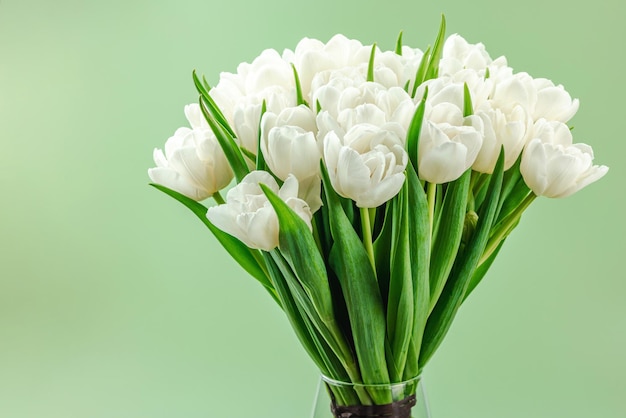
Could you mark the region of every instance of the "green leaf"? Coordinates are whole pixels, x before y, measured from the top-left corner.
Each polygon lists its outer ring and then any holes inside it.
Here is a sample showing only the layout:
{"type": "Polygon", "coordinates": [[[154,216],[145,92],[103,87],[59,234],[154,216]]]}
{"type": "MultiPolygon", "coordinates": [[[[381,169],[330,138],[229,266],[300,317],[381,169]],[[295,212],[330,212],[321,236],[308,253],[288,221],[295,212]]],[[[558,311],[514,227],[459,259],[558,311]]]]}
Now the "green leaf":
{"type": "MultiPolygon", "coordinates": [[[[375,258],[376,272],[377,277],[382,300],[387,302],[389,294],[389,282],[391,274],[391,263],[390,250],[392,244],[394,225],[393,226],[395,199],[393,199],[386,204],[385,213],[383,225],[381,231],[373,244],[375,258]]],[[[383,307],[386,309],[386,305],[383,307]]]]}
{"type": "Polygon", "coordinates": [[[215,135],[233,171],[238,183],[249,173],[249,169],[244,159],[242,152],[234,140],[234,138],[215,118],[209,111],[207,108],[207,103],[205,98],[201,95],[200,102],[200,108],[211,129],[215,135]]]}
{"type": "Polygon", "coordinates": [[[438,70],[439,62],[442,52],[443,47],[446,28],[446,23],[445,16],[442,14],[441,22],[438,34],[434,44],[432,54],[430,58],[426,72],[425,80],[436,78],[438,75],[438,70]]]}
{"type": "Polygon", "coordinates": [[[517,209],[532,192],[528,187],[520,175],[516,180],[514,176],[507,184],[507,192],[503,198],[503,202],[501,202],[497,215],[496,225],[495,228],[497,228],[517,209]]]}
{"type": "Polygon", "coordinates": [[[391,345],[393,360],[390,365],[390,377],[393,382],[399,382],[403,380],[404,371],[409,345],[413,331],[414,309],[414,301],[413,280],[411,266],[411,260],[409,226],[409,209],[408,186],[405,182],[400,192],[394,199],[395,200],[393,221],[396,225],[391,250],[391,272],[389,284],[389,297],[387,307],[387,332],[391,345]]]}
{"type": "Polygon", "coordinates": [[[201,204],[175,191],[161,185],[151,183],[150,185],[175,199],[184,205],[189,209],[204,223],[217,239],[224,248],[238,263],[245,270],[262,284],[276,298],[275,292],[266,272],[258,250],[252,250],[236,238],[224,232],[211,223],[206,215],[208,209],[201,204]]]}
{"type": "Polygon", "coordinates": [[[412,119],[407,132],[407,150],[411,164],[416,171],[418,166],[418,152],[419,138],[422,128],[426,102],[428,94],[428,87],[426,87],[423,98],[418,105],[412,119]]]}
{"type": "Polygon", "coordinates": [[[265,185],[260,186],[276,212],[279,223],[279,250],[273,250],[271,254],[284,276],[288,279],[287,283],[296,302],[304,311],[342,363],[351,380],[356,383],[361,382],[361,376],[349,346],[338,325],[335,317],[333,304],[326,267],[311,233],[306,224],[284,201],[265,185]],[[292,271],[294,280],[289,280],[292,271]],[[283,257],[287,264],[282,263],[283,257]]]}
{"type": "Polygon", "coordinates": [[[403,46],[402,41],[403,33],[404,32],[400,31],[396,43],[395,53],[400,56],[402,56],[402,47],[403,46]]]}
{"type": "Polygon", "coordinates": [[[428,205],[425,192],[413,167],[407,166],[408,204],[410,209],[407,213],[407,220],[409,227],[409,236],[414,304],[414,315],[412,337],[409,346],[409,352],[405,368],[404,380],[412,378],[418,375],[420,371],[418,361],[424,328],[428,317],[430,305],[429,274],[430,250],[431,246],[430,239],[430,226],[428,220],[428,205]]]}
{"type": "Polygon", "coordinates": [[[420,86],[425,79],[429,61],[430,61],[431,47],[429,46],[424,53],[421,60],[417,70],[416,69],[416,74],[414,83],[411,95],[414,98],[416,94],[419,84],[420,86]]]}
{"type": "Polygon", "coordinates": [[[204,99],[208,107],[208,109],[215,119],[232,137],[236,137],[236,136],[223,114],[209,93],[210,87],[206,81],[203,76],[203,82],[200,82],[194,69],[192,74],[193,80],[197,90],[204,99]]]}
{"type": "Polygon", "coordinates": [[[465,296],[471,279],[482,255],[489,238],[489,234],[494,221],[502,185],[504,160],[504,154],[502,150],[491,178],[485,204],[480,210],[478,223],[474,232],[466,246],[457,256],[451,273],[442,293],[427,322],[424,334],[424,342],[420,356],[420,364],[423,365],[429,360],[444,338],[465,296]]]}
{"type": "Polygon", "coordinates": [[[432,252],[433,256],[430,262],[430,305],[431,311],[437,302],[452,268],[457,251],[461,240],[465,218],[471,172],[469,168],[460,178],[448,184],[442,205],[437,228],[433,240],[432,252]]]}
{"type": "Polygon", "coordinates": [[[257,144],[256,167],[257,170],[268,171],[267,167],[261,148],[262,135],[262,131],[261,122],[265,113],[267,109],[266,102],[264,99],[262,103],[261,114],[259,124],[258,137],[257,144]]]}
{"type": "MultiPolygon", "coordinates": [[[[315,338],[318,334],[313,327],[309,327],[309,321],[306,316],[301,313],[294,300],[290,292],[286,281],[282,273],[269,253],[263,251],[263,256],[271,278],[284,311],[301,343],[314,362],[320,369],[324,373],[329,373],[335,363],[326,358],[328,354],[322,347],[319,340],[317,342],[315,338]]],[[[341,374],[341,366],[337,370],[333,370],[333,373],[341,374]]]]}
{"type": "Polygon", "coordinates": [[[279,248],[298,279],[307,295],[311,300],[319,317],[325,322],[334,320],[333,304],[324,261],[320,254],[312,234],[305,222],[279,197],[270,189],[266,185],[260,184],[261,188],[276,212],[279,223],[279,248]]]}
{"type": "MultiPolygon", "coordinates": [[[[327,200],[331,233],[334,240],[334,244],[330,254],[330,264],[339,279],[348,311],[353,336],[354,344],[364,383],[368,384],[389,382],[389,375],[385,359],[385,342],[386,324],[383,306],[375,274],[371,266],[366,250],[343,210],[338,197],[333,189],[325,167],[322,162],[321,167],[324,188],[327,200]]],[[[388,398],[382,398],[377,401],[386,401],[388,398]]]]}
{"type": "Polygon", "coordinates": [[[472,276],[470,281],[466,292],[463,298],[463,302],[481,281],[491,266],[504,243],[506,241],[502,239],[494,252],[481,264],[478,267],[472,276]]]}
{"type": "Polygon", "coordinates": [[[464,83],[464,103],[463,116],[465,117],[469,116],[473,114],[473,108],[470,90],[469,89],[467,83],[464,83]]]}
{"type": "Polygon", "coordinates": [[[291,66],[293,71],[294,79],[295,79],[296,91],[297,105],[306,105],[308,108],[308,103],[304,100],[302,92],[301,84],[299,76],[296,68],[294,64],[292,62],[291,66]]]}
{"type": "Polygon", "coordinates": [[[407,80],[403,88],[407,93],[409,93],[409,89],[411,81],[410,79],[408,80],[407,80]]]}
{"type": "Polygon", "coordinates": [[[369,82],[373,82],[374,80],[374,62],[376,50],[376,43],[374,43],[371,50],[368,64],[367,77],[367,81],[369,82]]]}
{"type": "Polygon", "coordinates": [[[241,147],[240,150],[243,156],[251,161],[255,162],[257,158],[255,154],[251,151],[245,148],[241,147]]]}

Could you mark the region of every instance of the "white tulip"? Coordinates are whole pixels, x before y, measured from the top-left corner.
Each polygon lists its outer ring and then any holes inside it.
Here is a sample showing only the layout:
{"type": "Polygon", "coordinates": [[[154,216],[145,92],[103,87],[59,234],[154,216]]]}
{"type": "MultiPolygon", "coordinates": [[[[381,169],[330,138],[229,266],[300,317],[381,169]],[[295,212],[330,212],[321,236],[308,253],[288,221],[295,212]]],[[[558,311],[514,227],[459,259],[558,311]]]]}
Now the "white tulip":
{"type": "Polygon", "coordinates": [[[324,109],[318,114],[317,121],[319,131],[318,138],[321,143],[328,132],[333,131],[341,138],[355,125],[365,123],[376,126],[388,131],[394,131],[404,144],[406,137],[406,132],[413,116],[416,106],[412,99],[403,89],[396,87],[388,89],[378,83],[366,82],[357,87],[347,87],[342,91],[338,92],[338,96],[333,98],[336,106],[329,106],[329,110],[324,109]]]}
{"type": "MultiPolygon", "coordinates": [[[[235,113],[240,112],[246,112],[248,105],[260,105],[265,99],[268,105],[268,109],[276,103],[290,103],[295,102],[295,80],[291,66],[277,51],[270,49],[264,51],[250,63],[240,63],[235,74],[226,72],[221,73],[218,84],[210,90],[210,94],[230,124],[236,130],[235,116],[240,121],[242,116],[235,113]]],[[[247,138],[242,142],[247,143],[247,138]]],[[[258,129],[258,119],[256,125],[258,129]]]]}
{"type": "Polygon", "coordinates": [[[493,108],[490,101],[486,101],[474,116],[469,117],[473,119],[481,119],[474,124],[483,135],[483,142],[479,153],[472,167],[477,172],[492,174],[502,147],[504,148],[504,170],[508,170],[515,162],[521,153],[529,135],[532,130],[532,120],[526,109],[519,105],[513,107],[508,115],[498,108],[493,108]]]}
{"type": "Polygon", "coordinates": [[[192,103],[184,107],[184,112],[187,119],[192,129],[210,129],[210,128],[202,112],[198,103],[192,103]]]}
{"type": "Polygon", "coordinates": [[[572,99],[568,92],[564,89],[562,85],[556,86],[549,80],[541,78],[535,79],[526,73],[518,73],[508,77],[503,77],[496,83],[493,96],[493,105],[508,114],[514,106],[520,105],[525,108],[535,122],[541,119],[545,119],[550,121],[567,122],[572,118],[578,109],[579,105],[578,99],[572,99]]]}
{"type": "Polygon", "coordinates": [[[447,38],[443,46],[442,55],[439,66],[439,75],[451,75],[464,69],[483,70],[493,62],[482,43],[474,44],[469,44],[464,38],[457,34],[453,34],[447,38]]]}
{"type": "Polygon", "coordinates": [[[571,98],[570,94],[566,91],[562,85],[555,86],[552,81],[544,78],[538,78],[533,80],[533,84],[537,91],[537,99],[533,111],[533,119],[536,121],[543,118],[548,120],[557,121],[565,123],[573,117],[579,108],[579,100],[571,98]]]}
{"type": "Polygon", "coordinates": [[[354,200],[357,206],[363,208],[373,208],[381,205],[392,198],[400,191],[405,179],[404,171],[408,162],[408,155],[404,149],[402,142],[395,132],[385,130],[373,125],[365,124],[354,125],[345,135],[342,141],[333,130],[327,134],[324,140],[324,159],[333,188],[339,195],[354,200]]]}
{"type": "Polygon", "coordinates": [[[321,198],[320,153],[316,138],[317,130],[315,119],[315,113],[306,106],[302,105],[297,107],[284,109],[278,116],[269,112],[264,115],[262,123],[261,149],[267,165],[278,178],[284,180],[290,175],[296,176],[300,184],[299,197],[307,201],[313,213],[317,211],[322,204],[321,198]]]}
{"type": "Polygon", "coordinates": [[[234,108],[233,119],[233,129],[236,135],[236,139],[241,147],[256,155],[258,146],[260,122],[263,101],[266,100],[266,112],[279,113],[284,109],[295,106],[296,102],[296,96],[295,92],[287,92],[280,86],[275,88],[267,88],[262,95],[257,95],[247,96],[241,99],[234,108]]]}
{"type": "Polygon", "coordinates": [[[299,42],[294,52],[290,54],[283,54],[284,57],[294,63],[300,78],[303,95],[310,99],[312,82],[316,74],[329,70],[335,70],[347,67],[357,67],[364,64],[367,72],[367,65],[372,46],[363,46],[359,41],[349,39],[342,35],[338,34],[333,37],[325,44],[317,40],[306,38],[299,42]]]}
{"type": "Polygon", "coordinates": [[[474,117],[463,117],[462,107],[462,85],[451,85],[427,101],[427,106],[418,146],[418,171],[420,178],[429,182],[440,184],[456,180],[473,164],[480,150],[483,140],[481,119],[474,117]]]}
{"type": "Polygon", "coordinates": [[[603,177],[608,171],[608,167],[604,166],[593,165],[594,156],[592,148],[585,144],[573,144],[571,132],[564,123],[541,120],[536,123],[535,138],[528,143],[523,151],[520,170],[526,184],[536,195],[556,198],[568,196],[603,177]]]}
{"type": "Polygon", "coordinates": [[[278,52],[272,49],[265,50],[249,64],[245,63],[241,64],[238,68],[238,72],[245,80],[245,92],[249,95],[253,95],[261,93],[267,89],[273,89],[276,87],[280,87],[286,90],[290,90],[295,87],[295,81],[292,68],[282,57],[278,52]]]}
{"type": "Polygon", "coordinates": [[[226,72],[222,72],[220,74],[219,83],[211,89],[209,93],[229,123],[232,124],[234,111],[236,104],[245,97],[245,92],[244,81],[240,75],[226,72]]]}
{"type": "Polygon", "coordinates": [[[289,176],[280,188],[273,177],[269,173],[262,171],[253,171],[243,178],[241,182],[227,193],[226,203],[221,205],[209,208],[207,214],[208,219],[217,227],[223,231],[237,238],[251,248],[269,251],[279,246],[279,222],[275,211],[258,184],[264,184],[280,197],[307,225],[311,231],[311,212],[306,202],[297,197],[299,184],[295,176],[289,176]]]}
{"type": "Polygon", "coordinates": [[[207,129],[199,129],[179,128],[172,137],[168,139],[165,145],[165,153],[159,149],[155,149],[153,154],[156,167],[148,170],[148,174],[153,182],[167,187],[197,201],[206,199],[229,184],[233,177],[233,173],[223,152],[212,132],[207,129]]]}
{"type": "Polygon", "coordinates": [[[265,113],[263,123],[261,149],[267,165],[278,178],[285,180],[290,173],[300,180],[319,174],[319,163],[321,156],[319,152],[316,137],[317,129],[315,125],[315,115],[306,105],[295,108],[286,109],[277,116],[272,113],[265,113]]]}
{"type": "MultiPolygon", "coordinates": [[[[405,45],[402,48],[402,54],[401,58],[402,66],[402,73],[398,75],[398,86],[404,88],[408,81],[409,82],[408,87],[409,92],[413,91],[416,73],[423,58],[423,51],[417,48],[411,48],[405,45]]],[[[375,81],[377,80],[375,76],[375,81]]]]}
{"type": "Polygon", "coordinates": [[[455,126],[448,124],[438,124],[428,121],[423,127],[419,142],[418,161],[418,169],[420,178],[431,183],[441,184],[458,179],[467,169],[471,167],[480,149],[482,142],[482,134],[473,126],[455,126]]]}
{"type": "Polygon", "coordinates": [[[344,90],[350,87],[358,87],[366,82],[366,68],[347,67],[339,70],[328,70],[316,74],[311,83],[311,105],[320,106],[322,110],[329,111],[335,118],[339,111],[339,97],[344,90]]]}

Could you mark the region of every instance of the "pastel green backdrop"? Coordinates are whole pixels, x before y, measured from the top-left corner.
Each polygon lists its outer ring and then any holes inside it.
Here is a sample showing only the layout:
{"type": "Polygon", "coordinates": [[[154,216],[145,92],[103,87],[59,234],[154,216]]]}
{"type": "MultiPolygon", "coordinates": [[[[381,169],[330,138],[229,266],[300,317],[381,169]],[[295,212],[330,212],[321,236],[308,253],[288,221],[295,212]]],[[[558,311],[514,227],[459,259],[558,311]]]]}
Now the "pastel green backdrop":
{"type": "Polygon", "coordinates": [[[401,28],[409,45],[424,48],[433,41],[442,11],[447,16],[449,33],[458,32],[472,42],[484,42],[493,57],[505,54],[514,69],[556,80],[582,101],[574,121],[576,141],[593,144],[598,162],[612,167],[606,179],[565,200],[540,200],[529,209],[486,278],[461,311],[444,344],[426,369],[425,378],[434,418],[541,418],[626,417],[626,321],[624,155],[626,151],[624,128],[625,3],[619,0],[584,2],[532,0],[521,2],[486,0],[444,2],[328,0],[301,2],[282,0],[216,2],[197,0],[32,1],[2,0],[0,8],[0,418],[37,418],[308,417],[318,376],[282,315],[260,287],[240,269],[195,218],[176,202],[148,186],[147,168],[152,166],[151,155],[184,120],[183,105],[197,100],[190,75],[194,67],[215,81],[220,71],[233,71],[239,62],[252,60],[263,48],[292,48],[304,36],[327,40],[337,32],[390,49],[401,28]]]}

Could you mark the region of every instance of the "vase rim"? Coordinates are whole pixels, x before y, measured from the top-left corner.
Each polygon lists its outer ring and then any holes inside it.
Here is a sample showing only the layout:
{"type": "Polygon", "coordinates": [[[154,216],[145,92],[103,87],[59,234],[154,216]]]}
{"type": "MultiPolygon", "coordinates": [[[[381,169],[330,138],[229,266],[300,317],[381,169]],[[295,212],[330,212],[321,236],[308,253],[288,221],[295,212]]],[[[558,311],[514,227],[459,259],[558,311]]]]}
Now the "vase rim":
{"type": "Polygon", "coordinates": [[[323,381],[331,385],[338,386],[364,387],[371,388],[383,387],[387,388],[397,386],[405,386],[411,383],[418,383],[422,377],[421,373],[415,377],[400,382],[373,384],[360,383],[346,382],[334,379],[324,375],[325,374],[320,374],[323,381]]]}

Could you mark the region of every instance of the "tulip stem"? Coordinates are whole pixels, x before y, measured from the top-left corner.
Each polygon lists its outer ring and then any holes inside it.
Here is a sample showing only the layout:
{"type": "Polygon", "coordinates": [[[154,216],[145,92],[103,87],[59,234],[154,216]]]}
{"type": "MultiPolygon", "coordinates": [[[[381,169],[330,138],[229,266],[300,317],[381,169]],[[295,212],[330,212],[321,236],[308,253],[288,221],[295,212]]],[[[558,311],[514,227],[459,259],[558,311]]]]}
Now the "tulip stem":
{"type": "Polygon", "coordinates": [[[428,214],[429,218],[430,230],[431,244],[432,246],[432,241],[434,222],[434,216],[436,196],[437,185],[434,183],[428,182],[427,187],[428,214]]]}
{"type": "Polygon", "coordinates": [[[216,191],[212,196],[216,202],[216,203],[220,205],[225,203],[225,201],[219,192],[220,191],[216,191]]]}
{"type": "Polygon", "coordinates": [[[376,268],[373,248],[372,241],[372,232],[371,227],[370,216],[368,208],[359,208],[360,210],[362,230],[363,239],[363,243],[368,255],[373,270],[376,274],[376,268]]]}

